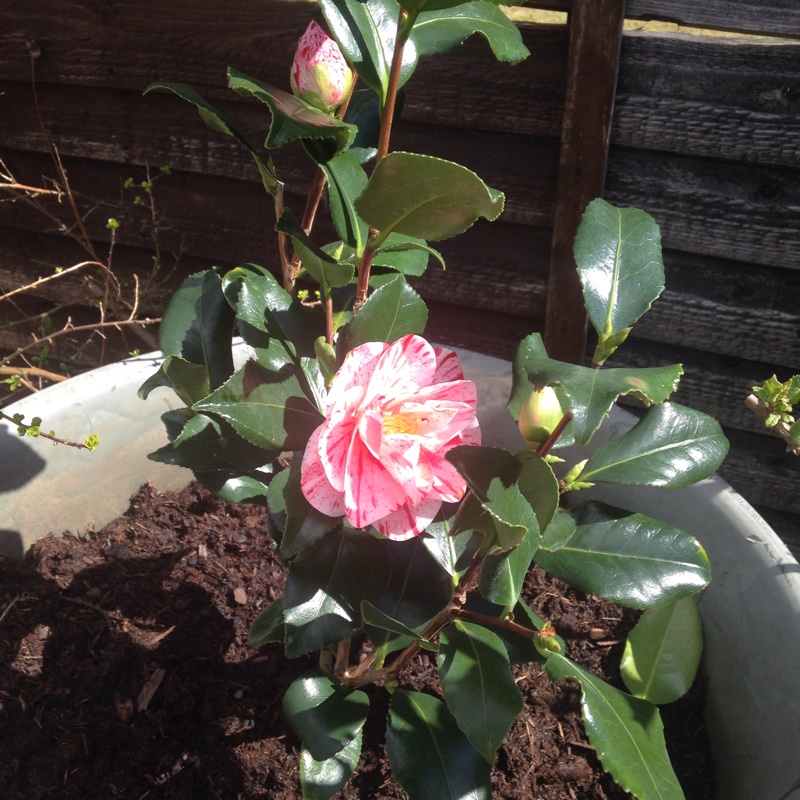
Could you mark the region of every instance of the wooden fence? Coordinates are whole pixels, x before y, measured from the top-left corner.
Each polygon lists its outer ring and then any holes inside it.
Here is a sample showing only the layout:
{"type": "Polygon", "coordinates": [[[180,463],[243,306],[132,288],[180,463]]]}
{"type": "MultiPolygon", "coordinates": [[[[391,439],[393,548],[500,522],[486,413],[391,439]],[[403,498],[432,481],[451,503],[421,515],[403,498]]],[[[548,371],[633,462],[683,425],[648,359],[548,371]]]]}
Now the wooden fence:
{"type": "MultiPolygon", "coordinates": [[[[719,417],[734,446],[721,473],[795,544],[800,543],[800,467],[742,406],[752,384],[800,371],[800,11],[794,0],[771,0],[763,6],[740,0],[627,0],[628,19],[669,19],[688,25],[764,35],[774,38],[726,38],[633,31],[620,35],[623,0],[550,0],[536,5],[570,11],[569,26],[521,26],[532,57],[516,67],[496,62],[484,41],[476,37],[446,58],[424,58],[408,91],[394,147],[442,155],[469,166],[507,196],[506,211],[498,223],[477,223],[466,235],[440,245],[450,267],[444,272],[431,268],[420,288],[437,321],[432,337],[509,358],[518,339],[534,330],[545,330],[553,351],[577,359],[584,350],[584,321],[574,313],[575,285],[569,247],[577,218],[592,195],[648,210],[662,226],[668,289],[616,357],[615,364],[642,365],[682,361],[687,369],[677,399],[719,417]]],[[[86,231],[99,249],[109,245],[108,216],[119,218],[113,263],[121,278],[149,275],[154,257],[150,213],[122,183],[131,176],[137,184],[167,163],[172,173],[154,184],[163,267],[141,299],[145,312],[158,314],[179,277],[211,264],[274,263],[270,209],[249,156],[233,140],[207,129],[191,107],[168,93],[141,94],[156,79],[190,82],[257,142],[266,135],[266,108],[234,96],[225,87],[227,65],[284,87],[294,46],[314,7],[252,0],[173,1],[9,0],[0,9],[0,158],[18,181],[36,185],[54,172],[47,139],[56,147],[86,213],[86,231]]],[[[53,220],[23,202],[0,203],[0,293],[84,257],[53,220]]],[[[289,190],[288,205],[298,208],[312,175],[299,147],[281,150],[276,165],[289,190]]],[[[79,321],[88,297],[85,283],[43,284],[38,302],[75,303],[68,311],[79,321]]],[[[0,351],[8,352],[24,340],[22,328],[0,326],[0,351]]],[[[60,342],[52,356],[81,363],[97,357],[60,342]]],[[[49,200],[45,210],[64,219],[64,204],[49,200]]],[[[38,307],[29,301],[16,314],[32,314],[38,307]]]]}

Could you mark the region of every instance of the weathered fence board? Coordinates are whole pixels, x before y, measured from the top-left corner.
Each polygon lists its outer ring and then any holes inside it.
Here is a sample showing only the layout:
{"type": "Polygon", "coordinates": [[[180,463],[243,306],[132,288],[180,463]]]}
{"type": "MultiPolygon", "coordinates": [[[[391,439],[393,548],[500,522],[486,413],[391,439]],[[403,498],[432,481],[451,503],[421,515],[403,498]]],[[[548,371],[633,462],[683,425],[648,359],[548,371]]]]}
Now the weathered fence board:
{"type": "Polygon", "coordinates": [[[662,236],[665,246],[680,250],[748,262],[759,265],[800,268],[800,184],[795,170],[686,157],[669,153],[648,152],[612,146],[609,159],[605,196],[610,202],[643,208],[653,215],[662,227],[662,236]]]}
{"type": "Polygon", "coordinates": [[[800,7],[795,0],[770,0],[766,2],[759,0],[627,0],[626,15],[630,18],[664,20],[690,26],[756,34],[789,36],[796,38],[800,37],[800,7]]]}
{"type": "Polygon", "coordinates": [[[749,163],[797,168],[800,163],[800,42],[773,42],[640,32],[624,36],[612,135],[615,143],[635,148],[661,150],[680,154],[749,163]]]}

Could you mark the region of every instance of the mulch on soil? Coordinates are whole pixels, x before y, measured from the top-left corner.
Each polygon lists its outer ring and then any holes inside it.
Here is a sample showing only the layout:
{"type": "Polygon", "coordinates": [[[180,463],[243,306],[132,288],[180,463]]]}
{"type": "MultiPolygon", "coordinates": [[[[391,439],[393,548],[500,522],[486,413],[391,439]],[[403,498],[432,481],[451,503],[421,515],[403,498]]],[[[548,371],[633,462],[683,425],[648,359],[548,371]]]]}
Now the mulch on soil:
{"type": "MultiPolygon", "coordinates": [[[[266,533],[266,511],[256,505],[228,505],[196,484],[181,492],[164,494],[147,485],[133,498],[129,513],[87,538],[51,535],[37,543],[21,566],[0,559],[0,795],[7,800],[55,798],[197,799],[202,798],[300,800],[298,772],[299,741],[283,720],[280,700],[289,683],[317,662],[312,657],[288,660],[276,644],[255,651],[247,646],[247,630],[263,606],[282,594],[285,571],[266,533]]],[[[602,772],[581,725],[578,686],[569,682],[551,683],[536,663],[514,668],[526,705],[501,749],[491,775],[496,800],[619,800],[630,797],[602,772]]],[[[620,686],[617,669],[625,634],[636,621],[634,612],[582,595],[547,577],[536,568],[526,586],[526,598],[540,615],[554,622],[573,660],[620,686]]],[[[662,710],[674,765],[689,800],[711,800],[713,789],[699,686],[684,699],[662,710]]],[[[370,687],[372,713],[365,728],[362,764],[338,799],[402,800],[404,794],[391,780],[383,744],[388,692],[370,687]]],[[[402,684],[418,690],[435,684],[435,665],[424,655],[402,673],[402,684]]]]}

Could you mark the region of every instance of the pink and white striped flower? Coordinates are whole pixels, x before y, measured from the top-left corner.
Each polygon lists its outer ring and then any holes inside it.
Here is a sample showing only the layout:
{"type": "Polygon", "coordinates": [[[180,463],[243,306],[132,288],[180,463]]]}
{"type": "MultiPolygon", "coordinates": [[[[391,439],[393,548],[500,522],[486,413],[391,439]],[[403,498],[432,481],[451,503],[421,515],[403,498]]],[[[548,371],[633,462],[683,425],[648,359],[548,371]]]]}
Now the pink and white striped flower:
{"type": "Polygon", "coordinates": [[[301,489],[311,506],[330,516],[346,516],[351,525],[361,528],[372,525],[389,538],[401,541],[418,535],[430,524],[444,502],[457,502],[465,494],[465,481],[444,456],[454,445],[480,445],[480,432],[476,417],[476,387],[465,379],[455,352],[433,346],[420,336],[409,335],[393,343],[366,343],[350,351],[334,378],[326,402],[326,421],[312,434],[304,454],[301,472],[301,489]]]}

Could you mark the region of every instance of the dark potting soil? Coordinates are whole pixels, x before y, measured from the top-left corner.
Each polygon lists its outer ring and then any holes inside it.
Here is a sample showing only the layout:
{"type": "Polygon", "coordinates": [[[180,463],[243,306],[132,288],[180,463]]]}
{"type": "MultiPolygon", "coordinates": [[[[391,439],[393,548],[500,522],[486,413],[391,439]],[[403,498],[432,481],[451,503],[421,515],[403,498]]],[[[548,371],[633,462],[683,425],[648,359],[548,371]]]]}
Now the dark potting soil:
{"type": "MultiPolygon", "coordinates": [[[[129,513],[87,538],[48,535],[30,550],[23,566],[0,560],[0,796],[6,800],[123,798],[300,800],[298,772],[299,740],[283,721],[280,698],[293,679],[316,664],[312,657],[288,660],[276,644],[255,651],[247,646],[247,630],[263,606],[282,594],[285,572],[266,533],[266,511],[254,505],[228,505],[195,484],[180,493],[162,494],[147,485],[133,498],[129,513]]],[[[506,800],[617,800],[630,797],[603,773],[582,728],[577,684],[551,682],[536,663],[513,668],[527,704],[500,750],[492,774],[493,798],[506,800]]],[[[568,656],[620,687],[617,667],[625,634],[636,621],[634,612],[578,593],[547,577],[536,568],[526,584],[526,600],[566,638],[568,656]]],[[[702,687],[696,687],[686,698],[662,709],[672,758],[688,800],[711,800],[714,787],[702,715],[702,687]]],[[[392,782],[383,743],[388,692],[370,687],[372,713],[365,728],[362,763],[338,799],[402,800],[403,792],[392,782]]],[[[422,655],[400,675],[402,686],[433,691],[435,666],[422,655]]]]}

